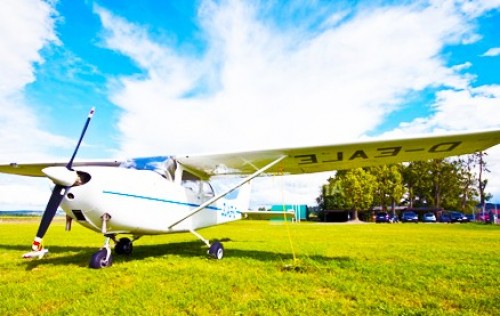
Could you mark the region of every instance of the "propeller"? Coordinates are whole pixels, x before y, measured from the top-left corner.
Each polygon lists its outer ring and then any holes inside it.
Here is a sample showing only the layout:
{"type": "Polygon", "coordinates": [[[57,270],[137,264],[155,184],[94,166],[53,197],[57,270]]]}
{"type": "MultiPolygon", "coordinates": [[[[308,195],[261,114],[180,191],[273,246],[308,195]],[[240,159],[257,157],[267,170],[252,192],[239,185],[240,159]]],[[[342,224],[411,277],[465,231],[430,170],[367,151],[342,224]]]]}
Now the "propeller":
{"type": "Polygon", "coordinates": [[[52,180],[55,185],[52,192],[42,217],[37,233],[32,244],[32,248],[33,252],[28,253],[24,255],[25,259],[36,256],[41,257],[48,251],[43,249],[42,240],[50,225],[68,189],[74,185],[79,181],[79,177],[76,171],[73,170],[72,165],[87,129],[95,111],[94,106],[90,111],[77,144],[71,158],[65,167],[49,167],[42,170],[45,175],[52,180]]]}

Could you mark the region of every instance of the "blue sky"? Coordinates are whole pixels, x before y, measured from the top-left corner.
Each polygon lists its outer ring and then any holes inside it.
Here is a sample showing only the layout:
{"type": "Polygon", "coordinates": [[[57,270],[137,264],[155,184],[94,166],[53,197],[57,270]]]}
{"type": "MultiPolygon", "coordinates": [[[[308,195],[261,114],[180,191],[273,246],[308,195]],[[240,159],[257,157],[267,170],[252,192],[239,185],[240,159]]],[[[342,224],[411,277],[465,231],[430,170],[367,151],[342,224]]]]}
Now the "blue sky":
{"type": "MultiPolygon", "coordinates": [[[[65,160],[70,156],[90,107],[95,106],[96,112],[78,159],[114,158],[185,153],[218,152],[313,145],[352,141],[368,137],[388,137],[495,128],[500,126],[500,1],[229,1],[68,1],[8,0],[3,2],[0,17],[0,97],[2,129],[0,133],[0,162],[65,160]]],[[[285,191],[287,203],[313,203],[321,185],[332,173],[303,177],[290,177],[280,180],[257,180],[254,186],[254,204],[280,203],[277,192],[285,191]]],[[[46,181],[0,176],[0,209],[43,207],[48,196],[46,181]]],[[[500,201],[500,149],[494,148],[489,153],[490,191],[500,201]]]]}

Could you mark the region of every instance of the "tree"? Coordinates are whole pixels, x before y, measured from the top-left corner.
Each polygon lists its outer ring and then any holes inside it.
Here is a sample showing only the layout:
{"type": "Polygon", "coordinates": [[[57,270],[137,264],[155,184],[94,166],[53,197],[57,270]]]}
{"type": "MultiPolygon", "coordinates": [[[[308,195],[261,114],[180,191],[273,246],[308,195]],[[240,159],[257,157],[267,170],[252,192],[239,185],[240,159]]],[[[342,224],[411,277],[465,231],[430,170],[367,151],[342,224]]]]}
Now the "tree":
{"type": "Polygon", "coordinates": [[[428,198],[430,194],[431,180],[428,162],[424,161],[417,161],[415,162],[411,162],[406,165],[402,165],[403,184],[406,188],[406,194],[408,195],[408,199],[409,207],[412,208],[416,207],[427,206],[428,198]]]}
{"type": "Polygon", "coordinates": [[[475,154],[479,167],[478,183],[478,187],[480,199],[480,203],[483,208],[484,208],[485,202],[491,198],[491,195],[486,194],[485,189],[487,185],[488,181],[487,179],[483,179],[483,174],[487,172],[491,172],[486,168],[486,163],[484,160],[484,156],[487,155],[485,152],[479,152],[475,154]]]}
{"type": "Polygon", "coordinates": [[[461,194],[461,186],[459,173],[460,165],[457,161],[449,161],[438,159],[430,161],[430,172],[432,179],[432,197],[430,198],[431,206],[437,209],[456,209],[460,208],[461,202],[460,196],[461,194]]]}
{"type": "Polygon", "coordinates": [[[410,203],[410,207],[431,207],[437,209],[443,208],[450,209],[462,209],[463,194],[468,193],[469,198],[472,192],[467,192],[465,179],[472,176],[467,171],[463,164],[458,160],[440,160],[419,161],[410,163],[405,167],[403,167],[403,177],[410,203]]]}
{"type": "Polygon", "coordinates": [[[369,172],[361,168],[355,168],[347,171],[345,175],[341,180],[346,207],[354,212],[354,220],[358,220],[358,210],[368,209],[372,206],[373,198],[376,185],[376,178],[369,172]]]}
{"type": "Polygon", "coordinates": [[[333,178],[328,179],[328,183],[322,187],[322,195],[316,200],[321,204],[323,209],[348,209],[354,211],[354,218],[358,219],[358,210],[367,209],[374,205],[380,205],[385,210],[391,205],[395,205],[403,195],[407,197],[410,208],[417,207],[428,207],[438,209],[457,209],[467,212],[472,211],[477,203],[477,197],[479,196],[483,205],[492,196],[484,192],[488,181],[482,177],[488,170],[483,159],[485,152],[469,156],[465,159],[460,158],[444,160],[438,160],[418,161],[404,164],[381,166],[362,169],[357,169],[338,171],[333,178]],[[477,179],[473,169],[479,164],[479,178],[477,179]],[[477,191],[475,185],[479,186],[477,191]]]}
{"type": "Polygon", "coordinates": [[[476,166],[476,160],[477,154],[467,155],[465,158],[461,157],[458,158],[458,162],[460,163],[461,167],[459,170],[459,180],[461,184],[461,202],[460,209],[467,213],[473,213],[476,207],[478,195],[476,188],[479,182],[476,177],[474,170],[476,166]]]}
{"type": "Polygon", "coordinates": [[[333,179],[332,177],[328,179],[328,184],[323,186],[323,209],[328,210],[341,209],[345,209],[346,205],[345,204],[344,198],[341,178],[345,172],[343,173],[337,173],[333,179]]]}
{"type": "Polygon", "coordinates": [[[399,166],[394,164],[390,165],[386,165],[369,168],[370,173],[376,178],[376,183],[374,199],[374,205],[380,205],[385,212],[390,205],[393,215],[395,211],[394,206],[399,203],[404,193],[403,178],[399,166]]]}

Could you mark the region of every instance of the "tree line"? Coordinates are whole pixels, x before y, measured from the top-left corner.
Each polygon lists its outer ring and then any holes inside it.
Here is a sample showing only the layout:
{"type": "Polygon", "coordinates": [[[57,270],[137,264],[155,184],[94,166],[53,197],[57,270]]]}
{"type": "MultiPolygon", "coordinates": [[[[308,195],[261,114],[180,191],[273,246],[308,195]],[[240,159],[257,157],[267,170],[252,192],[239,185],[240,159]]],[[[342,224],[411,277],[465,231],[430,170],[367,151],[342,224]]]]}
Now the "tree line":
{"type": "Polygon", "coordinates": [[[322,186],[322,191],[317,200],[320,210],[352,210],[356,219],[359,210],[368,210],[378,205],[384,210],[394,210],[394,207],[403,205],[409,208],[425,207],[435,209],[451,209],[460,210],[465,213],[472,213],[479,203],[483,204],[493,196],[485,191],[488,180],[484,178],[487,171],[484,151],[451,159],[444,159],[413,162],[337,171],[334,177],[328,178],[328,183],[322,186]]]}

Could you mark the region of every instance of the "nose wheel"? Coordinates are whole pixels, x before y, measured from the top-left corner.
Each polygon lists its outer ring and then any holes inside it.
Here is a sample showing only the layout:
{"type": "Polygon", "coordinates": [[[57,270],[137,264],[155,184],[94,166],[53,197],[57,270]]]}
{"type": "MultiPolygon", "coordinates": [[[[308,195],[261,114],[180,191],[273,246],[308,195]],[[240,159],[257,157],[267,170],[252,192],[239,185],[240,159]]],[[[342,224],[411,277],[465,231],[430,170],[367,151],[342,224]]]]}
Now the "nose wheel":
{"type": "Polygon", "coordinates": [[[89,267],[95,269],[99,269],[109,267],[112,265],[112,260],[111,249],[109,244],[111,237],[106,235],[105,244],[100,250],[93,254],[89,263],[89,267]]]}
{"type": "Polygon", "coordinates": [[[110,253],[108,255],[108,250],[104,248],[101,249],[93,254],[89,263],[89,267],[95,269],[99,269],[109,267],[112,265],[112,257],[110,253]]]}

